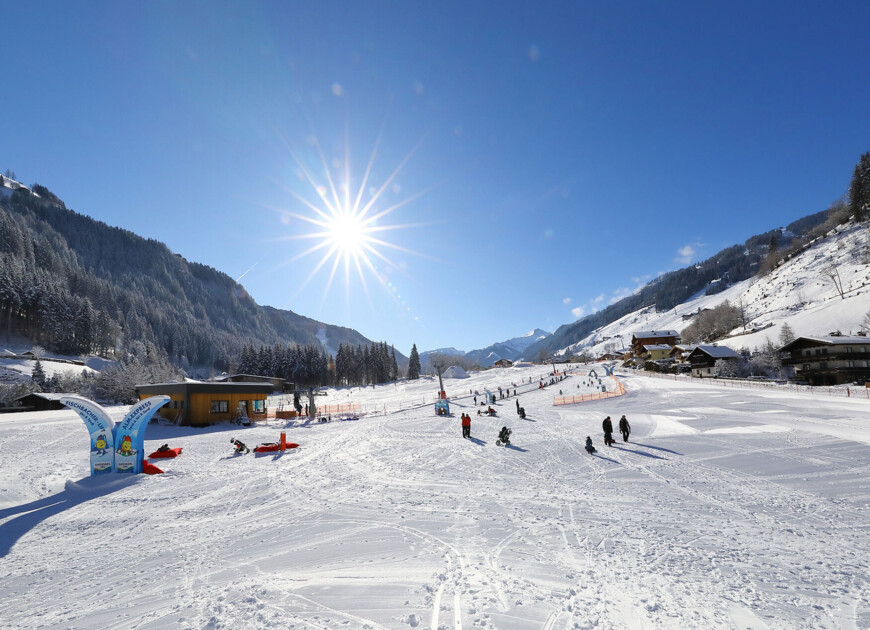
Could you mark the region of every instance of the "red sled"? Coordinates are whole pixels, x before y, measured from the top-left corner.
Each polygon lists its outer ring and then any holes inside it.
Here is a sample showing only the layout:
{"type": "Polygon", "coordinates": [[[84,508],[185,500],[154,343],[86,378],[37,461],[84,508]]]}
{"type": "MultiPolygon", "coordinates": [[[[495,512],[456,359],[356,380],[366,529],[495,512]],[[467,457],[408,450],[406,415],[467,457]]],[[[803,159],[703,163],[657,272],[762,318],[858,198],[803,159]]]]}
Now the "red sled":
{"type": "Polygon", "coordinates": [[[151,475],[156,474],[161,474],[165,472],[158,467],[150,463],[147,460],[143,462],[143,473],[151,475]]]}
{"type": "MultiPolygon", "coordinates": [[[[272,443],[268,444],[263,444],[253,449],[255,453],[273,452],[282,450],[281,444],[277,443],[272,443]]],[[[300,447],[298,443],[286,442],[283,450],[287,450],[300,447]]]]}
{"type": "Polygon", "coordinates": [[[158,450],[148,455],[148,458],[174,458],[182,453],[182,447],[175,448],[166,450],[158,450]]]}

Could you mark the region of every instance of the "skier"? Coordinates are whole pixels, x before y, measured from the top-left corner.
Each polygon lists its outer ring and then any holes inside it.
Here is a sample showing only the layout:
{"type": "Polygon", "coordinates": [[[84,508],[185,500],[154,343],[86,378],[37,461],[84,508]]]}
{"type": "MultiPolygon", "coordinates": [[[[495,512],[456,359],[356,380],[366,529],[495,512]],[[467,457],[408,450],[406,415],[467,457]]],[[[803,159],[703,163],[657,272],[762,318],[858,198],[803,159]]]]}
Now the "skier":
{"type": "Polygon", "coordinates": [[[612,446],[613,440],[612,434],[613,430],[612,422],[609,416],[607,416],[602,423],[602,427],[604,432],[604,443],[608,446],[612,446]]]}
{"type": "Polygon", "coordinates": [[[250,449],[243,443],[239,440],[231,437],[231,444],[233,444],[235,448],[234,454],[250,453],[250,449]]]}
{"type": "Polygon", "coordinates": [[[463,438],[470,438],[471,419],[470,415],[463,413],[461,417],[462,421],[462,434],[463,438]]]}
{"type": "Polygon", "coordinates": [[[625,415],[623,415],[620,420],[618,425],[623,437],[623,441],[627,443],[631,428],[629,423],[625,415]]]}
{"type": "Polygon", "coordinates": [[[596,450],[594,446],[593,445],[591,436],[587,436],[586,440],[585,449],[590,455],[596,452],[596,450]]]}

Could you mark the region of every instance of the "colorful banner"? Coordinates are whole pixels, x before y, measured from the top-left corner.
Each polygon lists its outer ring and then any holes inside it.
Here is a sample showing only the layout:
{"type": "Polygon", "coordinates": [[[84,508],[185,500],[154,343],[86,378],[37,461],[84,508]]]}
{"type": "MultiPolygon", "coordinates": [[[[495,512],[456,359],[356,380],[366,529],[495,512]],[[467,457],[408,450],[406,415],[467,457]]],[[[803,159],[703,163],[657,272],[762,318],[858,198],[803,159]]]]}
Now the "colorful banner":
{"type": "Polygon", "coordinates": [[[91,476],[95,475],[114,472],[115,455],[114,450],[114,422],[100,405],[82,397],[74,396],[65,396],[60,399],[61,403],[74,410],[86,424],[90,435],[90,462],[91,476]]]}
{"type": "Polygon", "coordinates": [[[116,447],[115,452],[115,468],[118,473],[141,473],[143,469],[144,455],[144,434],[148,423],[157,410],[171,400],[166,394],[147,398],[132,406],[121,422],[115,428],[116,447]]]}

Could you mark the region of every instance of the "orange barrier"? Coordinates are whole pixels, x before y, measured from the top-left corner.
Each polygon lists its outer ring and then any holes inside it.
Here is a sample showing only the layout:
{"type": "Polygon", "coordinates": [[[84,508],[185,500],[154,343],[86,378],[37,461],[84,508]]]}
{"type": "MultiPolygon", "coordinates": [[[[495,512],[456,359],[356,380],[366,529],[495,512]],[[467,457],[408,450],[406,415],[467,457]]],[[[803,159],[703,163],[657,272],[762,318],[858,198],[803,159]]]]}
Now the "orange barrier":
{"type": "Polygon", "coordinates": [[[611,391],[587,394],[576,396],[563,396],[554,398],[554,406],[572,404],[596,400],[600,400],[624,395],[626,391],[623,385],[613,376],[610,377],[616,382],[617,389],[611,391]]]}
{"type": "Polygon", "coordinates": [[[336,414],[354,412],[358,412],[362,409],[360,403],[346,403],[342,404],[326,405],[318,406],[317,410],[318,414],[336,414]]]}

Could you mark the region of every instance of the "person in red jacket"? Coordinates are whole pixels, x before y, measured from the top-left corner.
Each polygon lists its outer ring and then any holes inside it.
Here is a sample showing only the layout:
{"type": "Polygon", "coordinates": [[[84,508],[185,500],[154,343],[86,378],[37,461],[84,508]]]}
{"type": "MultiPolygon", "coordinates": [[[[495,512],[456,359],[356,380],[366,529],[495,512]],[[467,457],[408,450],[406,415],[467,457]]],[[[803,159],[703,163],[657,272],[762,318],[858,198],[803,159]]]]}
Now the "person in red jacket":
{"type": "Polygon", "coordinates": [[[462,414],[461,419],[462,417],[462,434],[463,438],[470,438],[471,419],[470,415],[466,414],[462,414]]]}

